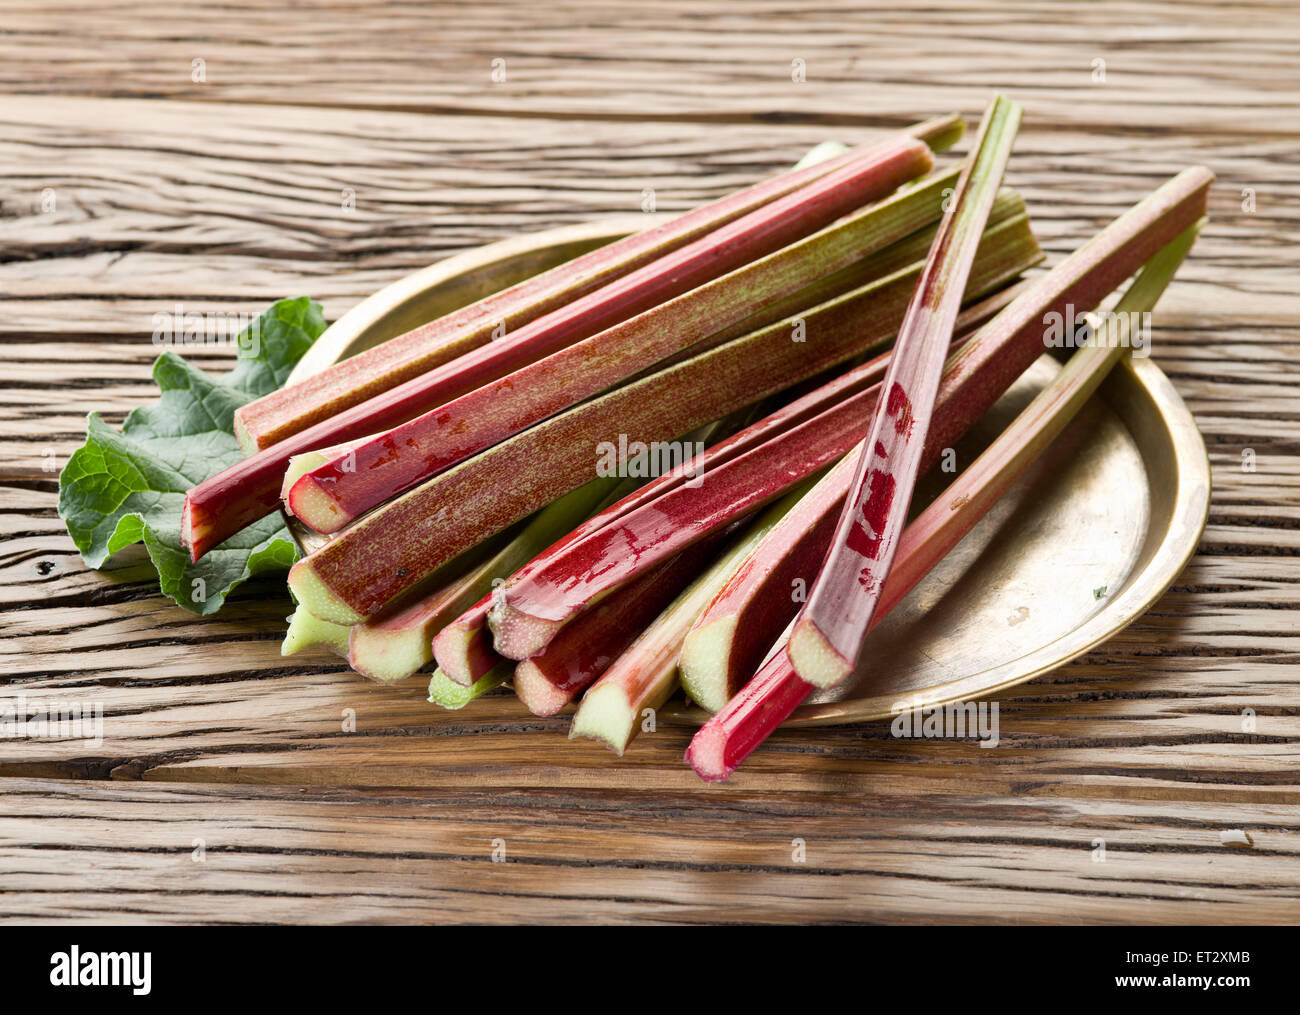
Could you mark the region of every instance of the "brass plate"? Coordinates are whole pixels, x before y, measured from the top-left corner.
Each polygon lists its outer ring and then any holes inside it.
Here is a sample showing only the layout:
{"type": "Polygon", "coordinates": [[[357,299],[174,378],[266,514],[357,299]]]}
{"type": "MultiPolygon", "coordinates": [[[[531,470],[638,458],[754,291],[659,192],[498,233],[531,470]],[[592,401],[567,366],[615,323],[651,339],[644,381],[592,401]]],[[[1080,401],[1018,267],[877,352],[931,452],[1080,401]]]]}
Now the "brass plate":
{"type": "MultiPolygon", "coordinates": [[[[1203,440],[1187,408],[1157,365],[1147,359],[1122,363],[1052,447],[958,546],[871,635],[871,652],[855,682],[813,697],[788,720],[805,726],[856,722],[888,717],[900,702],[912,707],[983,698],[1059,667],[1108,639],[1143,614],[1170,586],[1195,551],[1208,514],[1211,476],[1203,440]]],[[[359,304],[324,333],[290,376],[290,383],[385,339],[652,222],[649,216],[622,216],[521,237],[475,249],[408,276],[359,304]]],[[[1005,396],[957,448],[957,464],[967,464],[1051,377],[1058,364],[1046,354],[1005,396]]],[[[916,497],[918,510],[953,477],[937,473],[923,482],[916,497]]],[[[662,718],[701,722],[701,710],[670,705],[661,710],[662,718]]]]}

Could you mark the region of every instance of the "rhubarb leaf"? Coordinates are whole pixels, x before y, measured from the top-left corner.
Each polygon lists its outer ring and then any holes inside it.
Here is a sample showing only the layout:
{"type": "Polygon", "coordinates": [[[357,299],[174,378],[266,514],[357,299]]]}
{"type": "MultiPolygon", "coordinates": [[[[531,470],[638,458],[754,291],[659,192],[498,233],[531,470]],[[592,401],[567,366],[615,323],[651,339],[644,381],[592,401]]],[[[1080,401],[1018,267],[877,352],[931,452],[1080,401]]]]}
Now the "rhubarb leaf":
{"type": "Polygon", "coordinates": [[[223,378],[214,378],[167,350],[154,363],[153,376],[162,394],[156,403],[133,409],[118,432],[93,412],[88,416],[86,444],[74,452],[60,477],[59,513],[87,565],[98,570],[113,553],[141,540],[158,572],[162,592],[190,611],[202,615],[216,612],[234,588],[256,574],[286,570],[300,555],[278,513],[265,518],[227,540],[195,565],[179,541],[181,512],[187,489],[243,458],[232,429],[235,409],[281,386],[296,363],[326,327],[320,305],[304,297],[278,301],[238,337],[238,364],[223,378]]]}

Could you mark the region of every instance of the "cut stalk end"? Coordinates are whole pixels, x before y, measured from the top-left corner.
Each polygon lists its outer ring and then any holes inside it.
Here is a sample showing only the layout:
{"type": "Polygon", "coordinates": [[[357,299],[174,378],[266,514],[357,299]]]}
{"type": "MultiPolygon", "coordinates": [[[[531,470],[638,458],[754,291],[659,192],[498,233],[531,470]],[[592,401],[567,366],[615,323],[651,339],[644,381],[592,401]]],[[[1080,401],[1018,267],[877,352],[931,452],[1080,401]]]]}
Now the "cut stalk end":
{"type": "MultiPolygon", "coordinates": [[[[292,507],[289,503],[292,489],[301,478],[361,445],[375,438],[367,437],[359,440],[345,442],[337,445],[307,451],[293,455],[289,458],[281,486],[280,500],[288,512],[293,515],[292,507]]],[[[238,428],[238,416],[235,424],[238,428]]]]}
{"type": "Polygon", "coordinates": [[[319,618],[337,624],[349,626],[363,622],[366,618],[347,605],[321,578],[312,565],[309,557],[297,562],[290,570],[287,584],[300,605],[319,618]]]}
{"type": "Polygon", "coordinates": [[[723,782],[735,772],[735,766],[726,764],[726,755],[728,735],[721,727],[706,725],[695,734],[685,754],[685,760],[702,780],[709,782],[723,782]]]}
{"type": "Polygon", "coordinates": [[[788,652],[793,668],[800,678],[819,688],[829,688],[844,682],[853,671],[853,663],[845,658],[835,649],[813,621],[804,617],[794,627],[790,639],[788,652]]]}
{"type": "Polygon", "coordinates": [[[429,685],[429,701],[444,708],[454,710],[465,707],[469,702],[498,687],[510,677],[511,669],[505,665],[496,667],[468,688],[451,680],[441,669],[435,670],[429,685]]]}
{"type": "Polygon", "coordinates": [[[256,438],[250,433],[249,429],[240,413],[236,411],[233,418],[233,428],[237,443],[242,453],[246,456],[253,454],[259,449],[256,438]]]}
{"type": "Polygon", "coordinates": [[[309,474],[303,474],[292,483],[286,502],[291,513],[311,529],[322,534],[333,534],[343,528],[351,519],[330,492],[324,488],[316,478],[309,474]]]}
{"type": "Polygon", "coordinates": [[[546,620],[524,612],[502,600],[493,605],[488,615],[488,623],[494,635],[493,647],[498,654],[512,660],[521,661],[538,654],[548,645],[563,625],[561,621],[546,620]]]}
{"type": "Polygon", "coordinates": [[[349,627],[320,619],[299,605],[288,619],[289,626],[281,646],[281,656],[290,656],[321,644],[339,656],[346,658],[348,654],[349,627]]]}
{"type": "Polygon", "coordinates": [[[513,684],[516,695],[529,711],[536,716],[547,717],[557,714],[572,701],[575,695],[559,687],[547,677],[535,663],[530,660],[524,660],[516,666],[513,684]]]}
{"type": "Polygon", "coordinates": [[[944,151],[956,144],[965,133],[965,122],[961,114],[953,113],[916,124],[905,131],[923,141],[935,152],[944,151]]]}
{"type": "Polygon", "coordinates": [[[462,618],[445,627],[433,640],[433,654],[440,668],[455,682],[468,686],[502,662],[502,658],[492,648],[490,635],[485,623],[471,614],[466,614],[470,619],[469,624],[462,618]]]}
{"type": "Polygon", "coordinates": [[[349,663],[358,674],[380,683],[393,683],[414,674],[432,659],[429,639],[422,627],[395,631],[376,628],[365,623],[352,627],[347,653],[349,663]]]}
{"type": "Polygon", "coordinates": [[[293,514],[292,506],[290,502],[291,491],[293,487],[304,475],[327,462],[328,458],[318,450],[291,457],[289,461],[282,484],[280,498],[289,514],[293,514]]]}
{"type": "Polygon", "coordinates": [[[453,623],[437,634],[432,641],[432,650],[439,667],[450,679],[465,686],[473,684],[473,679],[470,675],[470,658],[474,642],[482,642],[484,638],[482,627],[471,628],[458,623],[453,623]]]}
{"type": "Polygon", "coordinates": [[[193,513],[193,506],[188,492],[182,508],[180,524],[180,540],[183,547],[189,550],[192,563],[197,563],[207,548],[198,546],[194,529],[193,513]]]}
{"type": "Polygon", "coordinates": [[[729,685],[729,659],[736,632],[737,618],[732,615],[722,617],[692,630],[685,639],[679,661],[679,677],[683,688],[691,699],[711,713],[717,712],[725,705],[733,690],[729,685]]]}
{"type": "Polygon", "coordinates": [[[594,686],[584,697],[581,708],[575,716],[568,738],[585,737],[601,741],[621,757],[631,738],[636,719],[636,713],[624,689],[615,683],[594,686]]]}

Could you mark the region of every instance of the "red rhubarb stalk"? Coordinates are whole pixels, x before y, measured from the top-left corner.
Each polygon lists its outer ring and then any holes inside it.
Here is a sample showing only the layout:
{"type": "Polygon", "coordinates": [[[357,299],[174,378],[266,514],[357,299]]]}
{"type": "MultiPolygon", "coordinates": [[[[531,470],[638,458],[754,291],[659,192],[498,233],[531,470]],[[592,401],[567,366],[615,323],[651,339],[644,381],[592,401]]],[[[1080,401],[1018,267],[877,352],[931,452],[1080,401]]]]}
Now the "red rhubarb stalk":
{"type": "MultiPolygon", "coordinates": [[[[893,568],[886,582],[872,626],[884,618],[977,523],[1078,412],[1117,361],[1125,355],[1133,314],[1151,311],[1194,242],[1200,223],[1195,223],[1156,254],[1136,278],[1108,320],[1108,331],[1093,345],[1080,350],[1008,428],[905,530],[893,568]]],[[[722,781],[816,689],[794,671],[786,646],[787,631],[754,676],[693,738],[685,759],[707,781],[722,781]]]]}
{"type": "Polygon", "coordinates": [[[327,448],[295,454],[289,459],[282,482],[280,495],[286,509],[292,514],[291,508],[287,502],[289,491],[299,478],[326,463],[337,460],[341,466],[346,467],[346,456],[360,445],[373,438],[364,438],[360,440],[347,442],[327,448]]]}
{"type": "MultiPolygon", "coordinates": [[[[293,568],[288,579],[295,594],[315,615],[341,623],[363,620],[460,552],[586,481],[606,455],[602,446],[626,436],[628,444],[669,440],[694,427],[810,377],[876,346],[894,333],[915,280],[915,272],[903,272],[824,305],[806,316],[806,341],[790,341],[791,330],[783,323],[734,341],[576,407],[483,452],[374,511],[293,568]]],[[[1037,247],[1025,223],[1006,223],[1010,234],[990,244],[994,249],[980,258],[971,283],[976,290],[998,287],[1038,257],[1037,247]]]]}
{"type": "Polygon", "coordinates": [[[697,578],[644,630],[587,691],[573,720],[569,738],[586,737],[600,740],[621,756],[640,725],[644,710],[657,708],[675,691],[677,662],[682,641],[694,621],[721,586],[762,537],[797,501],[807,482],[767,508],[762,515],[737,535],[719,558],[697,578]]]}
{"type": "Polygon", "coordinates": [[[836,170],[681,247],[497,339],[317,423],[241,461],[188,491],[183,509],[181,538],[195,560],[237,531],[276,508],[284,470],[291,455],[388,430],[550,354],[679,295],[827,225],[831,221],[928,170],[933,160],[923,143],[903,136],[880,142],[836,170]]]}
{"type": "MultiPolygon", "coordinates": [[[[796,291],[782,299],[763,304],[746,318],[715,333],[655,365],[654,370],[658,370],[743,335],[789,318],[798,318],[808,310],[869,283],[924,261],[938,228],[937,222],[916,231],[882,250],[796,291]]],[[[986,234],[1014,219],[1027,219],[1027,211],[1022,198],[1012,188],[1002,188],[990,217],[986,234]]],[[[955,181],[959,171],[954,169],[951,173],[936,178],[931,182],[955,181]]],[[[939,215],[939,204],[935,203],[934,214],[939,215]]]]}
{"type": "MultiPolygon", "coordinates": [[[[862,155],[866,147],[824,157],[813,151],[791,171],[697,208],[666,223],[600,247],[329,367],[294,385],[269,394],[236,410],[236,434],[246,455],[261,450],[411,378],[446,363],[490,341],[495,331],[513,332],[525,324],[839,168],[862,155]]],[[[962,133],[962,120],[955,115],[912,126],[904,132],[927,142],[936,151],[951,145],[962,133]]]]}
{"type": "MultiPolygon", "coordinates": [[[[623,382],[636,373],[685,350],[699,349],[699,342],[752,315],[753,307],[772,304],[911,235],[939,216],[944,187],[952,182],[945,176],[896,195],[736,269],[421,415],[305,474],[293,486],[289,500],[293,513],[317,532],[332,533],[408,488],[560,411],[623,382]]],[[[774,216],[787,204],[808,208],[818,189],[815,184],[763,210],[774,216]]],[[[822,218],[836,218],[855,197],[845,189],[845,202],[824,211],[822,218]]]]}
{"type": "MultiPolygon", "coordinates": [[[[804,477],[846,454],[862,438],[877,396],[872,385],[882,378],[889,360],[881,357],[846,374],[835,398],[823,400],[824,409],[745,447],[742,452],[720,462],[704,461],[702,484],[677,484],[580,539],[571,540],[531,570],[527,577],[505,588],[491,615],[498,653],[520,660],[541,651],[556,632],[586,608],[587,603],[689,546],[692,542],[776,497],[804,477]]],[[[955,416],[954,426],[945,430],[948,439],[961,432],[1041,353],[1041,340],[1027,331],[1012,348],[994,343],[992,337],[954,361],[952,392],[944,397],[971,407],[968,413],[955,416]]],[[[916,275],[909,273],[902,287],[880,286],[878,308],[889,291],[891,299],[909,299],[916,275]]],[[[975,285],[982,271],[977,258],[975,285]]],[[[809,323],[808,335],[818,331],[809,323]]]]}
{"type": "Polygon", "coordinates": [[[831,549],[791,633],[787,654],[802,678],[820,687],[831,687],[843,681],[853,671],[905,525],[947,353],[968,274],[1009,157],[1020,118],[1020,106],[996,96],[985,113],[972,155],[967,161],[904,320],[875,411],[863,454],[858,457],[852,491],[839,520],[831,549]]]}
{"type": "MultiPolygon", "coordinates": [[[[463,614],[437,632],[433,642],[432,649],[444,677],[469,688],[504,660],[490,648],[490,640],[486,635],[486,617],[495,592],[487,594],[463,614]]],[[[528,556],[533,557],[546,545],[550,550],[597,527],[624,506],[638,503],[641,487],[634,479],[618,480],[611,477],[592,481],[562,499],[561,503],[588,489],[603,491],[599,520],[576,516],[564,527],[568,534],[556,540],[560,533],[545,526],[542,521],[547,509],[538,515],[521,536],[528,535],[531,546],[528,556]]],[[[756,407],[749,408],[709,424],[688,435],[688,443],[707,443],[732,436],[737,428],[743,427],[754,418],[756,407]]],[[[684,461],[678,468],[651,481],[648,487],[672,481],[673,475],[688,476],[694,472],[692,461],[684,461]]],[[[497,587],[524,574],[531,565],[531,560],[509,578],[492,584],[497,587]]]]}
{"type": "Polygon", "coordinates": [[[495,552],[464,573],[455,576],[432,591],[408,595],[366,622],[352,626],[349,644],[349,663],[357,673],[382,682],[398,681],[418,671],[432,659],[431,641],[443,628],[491,590],[494,583],[506,578],[539,552],[590,515],[618,484],[618,479],[603,479],[584,484],[537,513],[523,528],[495,552]]]}
{"type": "Polygon", "coordinates": [[[569,626],[540,654],[517,663],[513,684],[516,693],[525,706],[536,716],[550,716],[559,712],[605,672],[611,664],[627,650],[645,627],[650,624],[703,568],[707,557],[707,548],[674,558],[604,601],[569,626]]]}

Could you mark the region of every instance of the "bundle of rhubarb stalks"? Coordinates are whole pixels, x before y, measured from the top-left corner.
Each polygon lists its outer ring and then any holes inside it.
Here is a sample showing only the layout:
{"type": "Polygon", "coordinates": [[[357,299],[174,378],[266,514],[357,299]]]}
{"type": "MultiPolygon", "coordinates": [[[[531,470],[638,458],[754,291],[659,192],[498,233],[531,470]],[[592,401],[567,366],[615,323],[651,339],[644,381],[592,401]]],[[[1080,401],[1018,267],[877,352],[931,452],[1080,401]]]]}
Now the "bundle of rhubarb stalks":
{"type": "Polygon", "coordinates": [[[195,560],[251,522],[281,507],[328,540],[293,566],[288,582],[297,604],[283,650],[327,644],[367,678],[394,682],[435,664],[429,700],[454,709],[507,682],[531,713],[548,717],[577,702],[570,735],[597,738],[622,755],[647,710],[681,692],[712,715],[693,738],[686,759],[705,780],[722,780],[813,692],[843,684],[871,667],[869,631],[954,547],[1085,403],[1126,350],[1133,313],[1150,311],[1195,240],[1213,175],[1201,167],[1183,171],[1050,270],[1021,278],[1042,259],[1021,196],[1002,184],[1021,110],[1000,96],[987,109],[967,160],[953,170],[933,171],[933,154],[960,138],[962,121],[953,116],[814,162],[602,247],[359,354],[238,410],[236,432],[248,458],[187,492],[182,535],[195,560]],[[908,524],[914,484],[1043,353],[1046,315],[1095,310],[1131,277],[1113,310],[1012,424],[908,524]],[[677,448],[674,467],[653,476],[652,457],[677,448]]]}

